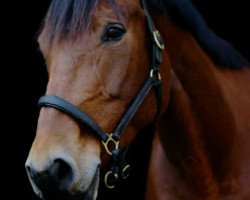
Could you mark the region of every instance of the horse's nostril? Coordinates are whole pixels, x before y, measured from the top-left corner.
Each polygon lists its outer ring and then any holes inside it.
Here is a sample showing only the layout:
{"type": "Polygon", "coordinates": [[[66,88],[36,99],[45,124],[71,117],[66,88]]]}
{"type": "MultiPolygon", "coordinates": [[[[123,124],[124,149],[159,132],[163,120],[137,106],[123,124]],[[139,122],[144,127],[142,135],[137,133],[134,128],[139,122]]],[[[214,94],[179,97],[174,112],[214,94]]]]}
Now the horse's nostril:
{"type": "Polygon", "coordinates": [[[53,161],[53,162],[49,167],[41,171],[36,170],[36,169],[29,165],[26,165],[27,173],[28,173],[30,178],[36,186],[43,194],[48,192],[50,193],[58,191],[66,191],[71,185],[73,181],[73,171],[70,165],[65,161],[61,159],[57,159],[53,161]]]}
{"type": "Polygon", "coordinates": [[[63,160],[59,159],[56,159],[49,169],[49,173],[52,178],[56,183],[63,184],[70,182],[70,181],[73,177],[73,173],[71,168],[70,165],[63,160]]]}
{"type": "Polygon", "coordinates": [[[45,179],[43,178],[48,177],[48,171],[38,172],[31,167],[30,166],[26,166],[26,168],[27,172],[32,180],[36,183],[40,182],[40,179],[45,179]]]}

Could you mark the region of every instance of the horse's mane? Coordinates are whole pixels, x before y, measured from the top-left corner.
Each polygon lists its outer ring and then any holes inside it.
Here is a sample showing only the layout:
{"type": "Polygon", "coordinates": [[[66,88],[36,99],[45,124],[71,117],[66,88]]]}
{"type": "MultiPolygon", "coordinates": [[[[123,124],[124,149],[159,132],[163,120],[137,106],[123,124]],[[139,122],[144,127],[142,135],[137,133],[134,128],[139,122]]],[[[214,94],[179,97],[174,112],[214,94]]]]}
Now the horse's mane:
{"type": "MultiPolygon", "coordinates": [[[[160,10],[173,19],[177,24],[191,32],[201,46],[211,57],[215,62],[223,66],[227,66],[235,68],[238,68],[249,64],[247,60],[238,52],[233,47],[231,44],[218,36],[211,30],[208,27],[202,16],[194,6],[190,0],[147,0],[149,5],[151,8],[160,10]]],[[[55,37],[59,37],[59,39],[66,36],[70,36],[73,38],[77,34],[87,28],[94,7],[98,4],[99,0],[53,0],[48,11],[45,21],[45,26],[50,29],[48,31],[50,39],[55,39],[55,37]]],[[[115,0],[107,0],[107,2],[115,8],[115,0]]]]}
{"type": "Polygon", "coordinates": [[[147,0],[151,8],[157,9],[166,14],[176,23],[183,28],[187,30],[192,33],[192,34],[201,46],[211,57],[214,61],[220,65],[235,68],[239,68],[243,66],[249,65],[249,63],[239,52],[235,50],[231,44],[220,37],[213,32],[207,25],[203,17],[202,16],[192,3],[191,0],[147,0]]]}

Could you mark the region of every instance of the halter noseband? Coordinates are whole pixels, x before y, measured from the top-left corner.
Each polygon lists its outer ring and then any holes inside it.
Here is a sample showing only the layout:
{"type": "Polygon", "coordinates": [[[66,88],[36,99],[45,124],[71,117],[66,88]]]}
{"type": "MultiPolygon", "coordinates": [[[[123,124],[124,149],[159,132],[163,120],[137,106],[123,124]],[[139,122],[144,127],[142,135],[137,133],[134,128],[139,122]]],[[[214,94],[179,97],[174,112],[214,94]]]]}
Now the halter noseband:
{"type": "Polygon", "coordinates": [[[127,109],[117,125],[111,134],[107,134],[94,120],[83,111],[67,101],[57,96],[51,95],[45,95],[40,98],[38,103],[39,107],[52,107],[61,111],[62,111],[87,126],[99,137],[102,142],[107,153],[112,156],[113,160],[113,164],[111,166],[110,171],[107,172],[104,180],[106,187],[111,189],[115,187],[116,183],[121,179],[125,179],[128,177],[130,169],[130,165],[126,165],[125,158],[128,148],[121,150],[119,147],[119,142],[122,135],[124,131],[135,114],[152,87],[154,87],[156,95],[157,101],[157,117],[159,113],[161,106],[161,76],[159,70],[159,66],[162,62],[162,57],[161,52],[164,48],[163,40],[159,32],[156,28],[150,15],[149,14],[147,6],[145,0],[141,0],[141,5],[144,11],[149,32],[151,34],[152,42],[152,48],[151,69],[148,78],[143,86],[128,109],[127,109]]]}

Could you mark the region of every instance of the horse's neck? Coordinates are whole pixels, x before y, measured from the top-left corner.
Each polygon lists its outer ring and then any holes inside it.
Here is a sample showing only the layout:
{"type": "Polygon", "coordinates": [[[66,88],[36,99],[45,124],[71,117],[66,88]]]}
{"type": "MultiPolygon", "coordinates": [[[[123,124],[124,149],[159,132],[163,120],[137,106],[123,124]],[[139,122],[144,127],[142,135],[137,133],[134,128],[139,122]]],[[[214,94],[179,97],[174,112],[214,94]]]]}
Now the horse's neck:
{"type": "Polygon", "coordinates": [[[234,165],[235,155],[234,151],[235,133],[236,135],[235,119],[226,99],[221,90],[221,86],[214,72],[215,65],[194,39],[191,34],[182,30],[170,22],[166,20],[160,30],[165,40],[167,52],[170,58],[172,67],[171,92],[169,105],[165,117],[159,125],[159,133],[165,151],[172,164],[178,168],[180,173],[191,186],[196,194],[204,199],[219,199],[221,190],[227,190],[227,193],[235,192],[235,179],[237,175],[237,169],[234,165]]]}
{"type": "MultiPolygon", "coordinates": [[[[207,123],[210,116],[203,111],[198,109],[195,102],[190,97],[174,72],[172,72],[171,91],[171,95],[168,109],[159,125],[159,134],[164,149],[170,162],[178,169],[180,174],[189,186],[198,197],[204,199],[219,199],[219,185],[220,177],[223,181],[225,176],[232,173],[230,162],[230,150],[229,146],[231,141],[231,137],[226,138],[222,138],[226,132],[220,132],[220,122],[207,123]]],[[[195,100],[199,101],[199,96],[197,96],[195,100]]],[[[205,109],[213,105],[209,104],[205,109]]]]}

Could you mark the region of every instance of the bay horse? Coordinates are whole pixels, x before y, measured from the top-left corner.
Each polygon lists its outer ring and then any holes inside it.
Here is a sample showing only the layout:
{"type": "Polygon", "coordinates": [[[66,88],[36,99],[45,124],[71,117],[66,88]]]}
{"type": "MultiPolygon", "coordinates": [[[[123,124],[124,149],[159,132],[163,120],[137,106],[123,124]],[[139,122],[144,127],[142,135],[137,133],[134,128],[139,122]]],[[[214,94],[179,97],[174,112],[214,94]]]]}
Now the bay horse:
{"type": "MultiPolygon", "coordinates": [[[[38,104],[41,109],[38,121],[36,136],[25,165],[29,179],[35,193],[45,200],[54,199],[109,199],[99,193],[102,184],[111,190],[123,183],[133,171],[133,163],[127,163],[127,155],[131,145],[139,136],[142,141],[149,132],[154,132],[148,146],[149,158],[146,169],[144,194],[142,200],[250,200],[250,71],[248,61],[228,42],[218,36],[209,28],[200,14],[190,0],[52,0],[38,38],[41,51],[45,59],[48,73],[48,81],[46,95],[40,98],[38,104]],[[153,127],[151,131],[146,131],[148,127],[153,127]]],[[[134,147],[134,154],[143,147],[138,145],[134,147]]],[[[143,151],[137,159],[143,156],[143,151]]]]}

